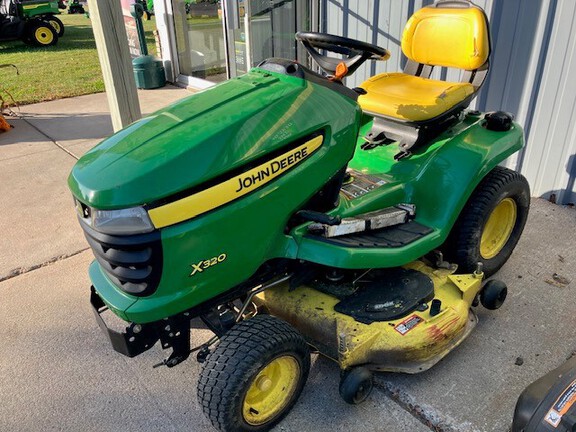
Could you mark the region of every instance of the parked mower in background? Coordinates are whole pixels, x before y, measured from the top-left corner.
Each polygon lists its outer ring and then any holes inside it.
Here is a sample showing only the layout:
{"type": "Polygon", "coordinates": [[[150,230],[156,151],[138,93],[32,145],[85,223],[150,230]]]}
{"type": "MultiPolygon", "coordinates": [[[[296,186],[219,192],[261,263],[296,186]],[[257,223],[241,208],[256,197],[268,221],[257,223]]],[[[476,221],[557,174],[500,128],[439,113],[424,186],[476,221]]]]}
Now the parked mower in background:
{"type": "Polygon", "coordinates": [[[151,18],[154,14],[154,7],[153,0],[135,0],[135,3],[137,3],[141,5],[143,9],[143,16],[145,20],[150,20],[151,18]]]}
{"type": "Polygon", "coordinates": [[[80,2],[79,0],[68,0],[67,4],[68,8],[68,14],[84,14],[85,10],[83,6],[80,2]]]}
{"type": "Polygon", "coordinates": [[[64,33],[64,25],[60,19],[55,15],[60,14],[60,5],[58,1],[40,0],[21,0],[23,14],[27,19],[34,18],[38,18],[44,21],[49,22],[56,31],[59,37],[62,37],[64,33]]]}
{"type": "Polygon", "coordinates": [[[216,429],[231,432],[268,430],[288,413],[304,387],[310,367],[310,348],[340,365],[340,396],[351,405],[362,402],[371,393],[373,371],[417,373],[430,369],[468,336],[478,321],[472,306],[498,309],[506,299],[507,285],[495,279],[484,282],[504,265],[519,240],[527,218],[531,193],[524,176],[498,165],[523,147],[523,129],[505,112],[485,113],[465,110],[483,84],[489,69],[490,42],[487,18],[482,10],[465,0],[441,0],[416,12],[405,28],[401,47],[408,60],[404,73],[380,73],[352,90],[341,81],[369,60],[387,60],[391,54],[384,48],[339,36],[304,32],[295,35],[326,75],[317,74],[295,60],[269,58],[244,75],[200,92],[133,124],[99,144],[79,160],[68,177],[79,220],[96,259],[90,266],[91,300],[97,320],[116,350],[132,358],[159,343],[172,354],[158,365],[175,366],[194,353],[204,365],[196,388],[200,405],[216,429]],[[190,345],[190,321],[199,316],[216,336],[193,350],[190,345]],[[434,66],[462,69],[460,83],[430,79],[434,66]],[[124,332],[113,330],[105,321],[122,318],[124,332]]]}
{"type": "Polygon", "coordinates": [[[23,7],[21,2],[17,0],[0,0],[0,41],[21,40],[28,44],[38,46],[48,46],[55,45],[58,40],[58,32],[49,22],[37,17],[27,18],[23,11],[23,7]]]}
{"type": "Polygon", "coordinates": [[[561,366],[535,381],[524,390],[518,400],[515,411],[511,432],[576,432],[576,356],[573,356],[561,366]]]}

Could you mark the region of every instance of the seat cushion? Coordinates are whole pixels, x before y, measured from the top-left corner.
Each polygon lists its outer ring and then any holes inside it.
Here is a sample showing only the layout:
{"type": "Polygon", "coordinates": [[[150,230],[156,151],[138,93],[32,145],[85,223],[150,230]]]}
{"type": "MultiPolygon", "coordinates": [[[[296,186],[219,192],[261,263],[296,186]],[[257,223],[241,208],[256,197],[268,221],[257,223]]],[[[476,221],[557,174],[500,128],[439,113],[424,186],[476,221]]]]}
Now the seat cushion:
{"type": "Polygon", "coordinates": [[[363,111],[397,119],[416,122],[428,120],[442,115],[474,93],[474,87],[468,83],[455,83],[423,78],[401,73],[383,73],[375,76],[364,82],[360,87],[366,90],[367,94],[359,96],[358,101],[363,111]]]}

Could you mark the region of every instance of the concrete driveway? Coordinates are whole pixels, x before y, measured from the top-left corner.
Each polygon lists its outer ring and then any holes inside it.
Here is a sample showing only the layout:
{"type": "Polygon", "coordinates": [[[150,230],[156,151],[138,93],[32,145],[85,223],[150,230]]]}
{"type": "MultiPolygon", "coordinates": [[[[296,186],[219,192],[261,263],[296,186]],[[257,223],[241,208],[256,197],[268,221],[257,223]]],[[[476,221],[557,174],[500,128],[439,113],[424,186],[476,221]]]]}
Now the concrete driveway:
{"type": "MultiPolygon", "coordinates": [[[[87,267],[92,258],[76,220],[66,178],[77,158],[112,131],[104,94],[98,94],[22,107],[21,118],[9,119],[16,128],[0,136],[0,356],[0,431],[209,431],[213,430],[202,414],[195,398],[199,365],[192,360],[172,369],[151,367],[165,356],[158,347],[132,360],[113,352],[94,320],[88,300],[87,267]]],[[[501,432],[509,429],[516,399],[527,384],[565,361],[576,349],[575,288],[576,272],[576,211],[534,198],[525,234],[508,264],[497,276],[509,285],[509,300],[495,313],[478,308],[480,323],[469,339],[429,372],[414,376],[385,374],[377,376],[377,388],[366,403],[355,407],[345,404],[338,396],[339,369],[326,359],[314,356],[310,378],[293,412],[274,430],[281,431],[456,431],[501,432]]],[[[150,112],[189,94],[183,89],[169,87],[140,93],[142,111],[150,112]]],[[[209,339],[209,335],[199,324],[193,331],[193,345],[209,339]]]]}

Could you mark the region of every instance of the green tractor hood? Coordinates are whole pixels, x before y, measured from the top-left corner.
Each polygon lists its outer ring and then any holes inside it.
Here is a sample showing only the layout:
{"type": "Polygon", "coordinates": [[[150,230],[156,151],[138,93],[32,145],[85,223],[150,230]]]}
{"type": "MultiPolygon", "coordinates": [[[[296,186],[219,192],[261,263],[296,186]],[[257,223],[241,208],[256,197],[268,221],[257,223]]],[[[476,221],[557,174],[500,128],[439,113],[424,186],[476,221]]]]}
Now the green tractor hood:
{"type": "MultiPolygon", "coordinates": [[[[187,98],[133,124],[108,138],[84,155],[74,167],[69,178],[69,185],[73,193],[80,201],[101,209],[115,209],[147,204],[169,197],[245,166],[285,146],[288,138],[307,135],[319,129],[318,118],[310,115],[310,105],[323,105],[324,98],[317,95],[328,90],[297,78],[272,74],[257,69],[248,74],[187,98]]],[[[333,113],[324,116],[326,125],[333,113]]],[[[341,121],[351,122],[349,118],[341,121]]]]}

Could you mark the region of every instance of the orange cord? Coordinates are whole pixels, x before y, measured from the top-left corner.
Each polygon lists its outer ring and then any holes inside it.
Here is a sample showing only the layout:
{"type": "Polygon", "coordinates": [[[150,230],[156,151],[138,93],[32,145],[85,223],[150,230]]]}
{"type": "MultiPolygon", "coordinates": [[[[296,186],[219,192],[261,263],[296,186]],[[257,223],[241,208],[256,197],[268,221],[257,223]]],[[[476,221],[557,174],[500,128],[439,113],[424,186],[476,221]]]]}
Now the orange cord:
{"type": "Polygon", "coordinates": [[[2,132],[6,132],[10,130],[11,129],[11,125],[6,121],[4,117],[0,114],[0,131],[2,132]]]}

